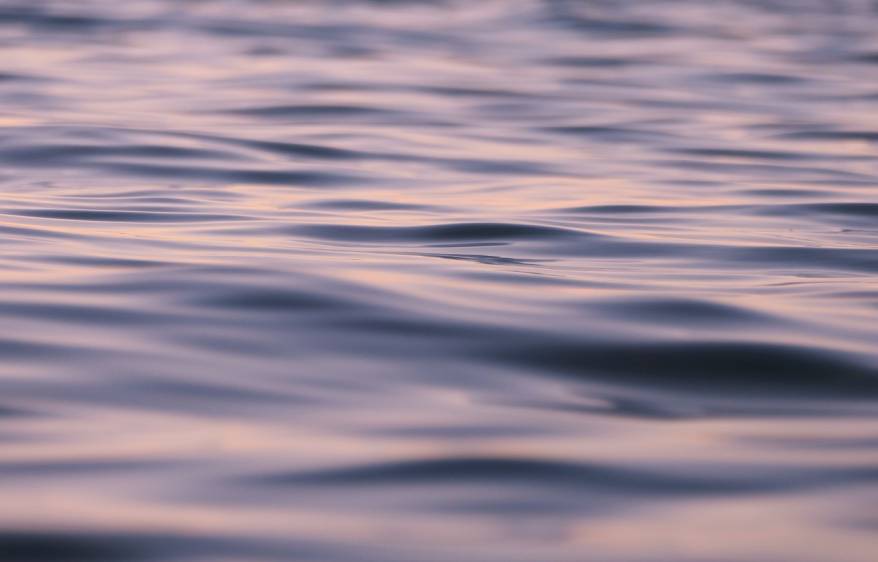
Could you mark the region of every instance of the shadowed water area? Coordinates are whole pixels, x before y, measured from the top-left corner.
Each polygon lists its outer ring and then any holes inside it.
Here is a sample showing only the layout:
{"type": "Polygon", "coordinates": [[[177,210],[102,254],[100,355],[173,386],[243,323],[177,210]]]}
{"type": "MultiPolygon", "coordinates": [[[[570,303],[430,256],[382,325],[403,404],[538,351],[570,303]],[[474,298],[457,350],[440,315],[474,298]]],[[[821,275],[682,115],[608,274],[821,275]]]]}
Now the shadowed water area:
{"type": "Polygon", "coordinates": [[[344,1],[0,0],[0,561],[14,562],[873,562],[878,555],[878,11],[873,0],[622,0],[344,1]]]}

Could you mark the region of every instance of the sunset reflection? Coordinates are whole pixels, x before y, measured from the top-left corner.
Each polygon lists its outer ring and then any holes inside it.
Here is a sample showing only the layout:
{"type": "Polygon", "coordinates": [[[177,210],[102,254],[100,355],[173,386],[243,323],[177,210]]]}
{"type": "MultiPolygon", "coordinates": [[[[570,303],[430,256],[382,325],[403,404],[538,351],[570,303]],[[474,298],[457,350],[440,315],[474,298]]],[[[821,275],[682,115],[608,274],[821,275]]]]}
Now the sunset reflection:
{"type": "Polygon", "coordinates": [[[0,561],[5,562],[454,562],[685,562],[722,561],[871,562],[875,561],[878,364],[878,158],[878,11],[868,2],[580,0],[319,0],[8,1],[0,4],[0,236],[0,475],[0,561]]]}

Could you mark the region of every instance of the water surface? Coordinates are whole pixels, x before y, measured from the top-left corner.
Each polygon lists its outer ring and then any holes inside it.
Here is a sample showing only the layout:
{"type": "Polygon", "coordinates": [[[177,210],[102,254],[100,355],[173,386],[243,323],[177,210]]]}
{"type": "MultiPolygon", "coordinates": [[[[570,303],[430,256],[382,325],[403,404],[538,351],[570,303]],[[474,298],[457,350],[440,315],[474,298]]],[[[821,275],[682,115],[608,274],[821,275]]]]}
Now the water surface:
{"type": "Polygon", "coordinates": [[[0,1],[0,495],[0,559],[11,562],[583,562],[873,562],[878,552],[878,6],[869,0],[630,0],[336,1],[0,1]]]}

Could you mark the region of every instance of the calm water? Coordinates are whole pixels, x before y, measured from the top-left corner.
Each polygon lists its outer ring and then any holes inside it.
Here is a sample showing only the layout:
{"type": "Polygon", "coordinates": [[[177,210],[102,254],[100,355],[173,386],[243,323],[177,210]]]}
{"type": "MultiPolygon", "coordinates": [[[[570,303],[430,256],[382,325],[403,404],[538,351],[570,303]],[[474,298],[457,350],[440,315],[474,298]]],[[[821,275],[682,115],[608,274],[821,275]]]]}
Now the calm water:
{"type": "Polygon", "coordinates": [[[0,526],[0,558],[5,562],[873,562],[878,556],[878,6],[873,0],[620,0],[344,1],[0,0],[0,526]]]}

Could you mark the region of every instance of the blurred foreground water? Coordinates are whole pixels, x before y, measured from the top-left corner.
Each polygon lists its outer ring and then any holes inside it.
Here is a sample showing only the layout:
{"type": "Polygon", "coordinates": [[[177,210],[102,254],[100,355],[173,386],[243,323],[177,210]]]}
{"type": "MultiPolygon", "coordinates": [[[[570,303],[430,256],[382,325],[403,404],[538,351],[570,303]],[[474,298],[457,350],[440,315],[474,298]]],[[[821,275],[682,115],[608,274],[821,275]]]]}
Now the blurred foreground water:
{"type": "Polygon", "coordinates": [[[878,7],[872,0],[623,0],[341,1],[0,1],[0,557],[5,562],[173,562],[872,562],[878,558],[878,7]]]}

